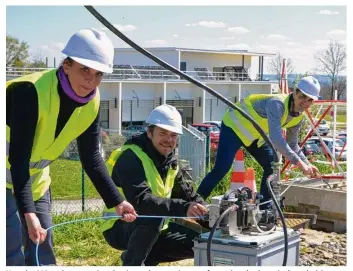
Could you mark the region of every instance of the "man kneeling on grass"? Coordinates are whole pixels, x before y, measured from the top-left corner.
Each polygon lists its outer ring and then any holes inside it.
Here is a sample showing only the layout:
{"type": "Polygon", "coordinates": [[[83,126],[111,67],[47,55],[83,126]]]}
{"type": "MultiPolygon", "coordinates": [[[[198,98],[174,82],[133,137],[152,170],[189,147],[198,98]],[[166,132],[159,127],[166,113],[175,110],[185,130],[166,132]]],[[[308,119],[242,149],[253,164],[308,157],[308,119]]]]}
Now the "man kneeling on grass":
{"type": "MultiPolygon", "coordinates": [[[[107,167],[116,185],[126,198],[132,204],[139,215],[162,216],[186,216],[191,217],[202,216],[208,212],[204,201],[194,190],[192,186],[183,179],[182,173],[178,166],[175,149],[179,134],[182,134],[182,125],[181,116],[174,106],[162,105],[153,110],[147,120],[148,126],[147,132],[132,138],[125,143],[123,147],[113,151],[107,163],[107,167]]],[[[121,256],[124,266],[157,265],[161,262],[171,262],[194,257],[193,248],[193,240],[199,233],[189,228],[161,218],[138,218],[132,223],[126,223],[118,218],[106,219],[102,225],[103,235],[109,245],[116,249],[125,250],[121,256]]],[[[104,216],[116,215],[113,211],[104,210],[104,216]]]]}

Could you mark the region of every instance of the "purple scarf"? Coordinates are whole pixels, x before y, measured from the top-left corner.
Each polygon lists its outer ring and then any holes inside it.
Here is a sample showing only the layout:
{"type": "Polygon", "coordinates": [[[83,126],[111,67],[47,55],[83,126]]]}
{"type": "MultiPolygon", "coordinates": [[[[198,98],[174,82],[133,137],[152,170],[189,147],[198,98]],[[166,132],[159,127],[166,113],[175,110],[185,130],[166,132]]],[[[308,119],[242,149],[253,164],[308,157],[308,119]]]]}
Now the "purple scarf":
{"type": "Polygon", "coordinates": [[[94,98],[96,94],[97,88],[95,89],[89,94],[85,97],[82,97],[78,96],[72,88],[68,79],[68,77],[65,73],[62,66],[58,68],[58,76],[60,83],[61,86],[65,94],[68,96],[73,100],[79,103],[83,104],[87,103],[94,98]]]}

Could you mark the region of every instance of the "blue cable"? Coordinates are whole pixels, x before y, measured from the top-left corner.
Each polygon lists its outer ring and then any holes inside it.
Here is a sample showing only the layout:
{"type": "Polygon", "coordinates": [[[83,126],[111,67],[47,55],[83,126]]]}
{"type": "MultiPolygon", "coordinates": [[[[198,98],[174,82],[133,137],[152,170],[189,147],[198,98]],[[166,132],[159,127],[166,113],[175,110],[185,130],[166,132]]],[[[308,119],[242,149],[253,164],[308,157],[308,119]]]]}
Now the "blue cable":
{"type": "MultiPolygon", "coordinates": [[[[122,218],[122,216],[108,216],[104,217],[95,217],[80,219],[69,221],[61,223],[51,226],[44,230],[46,230],[47,231],[56,227],[57,227],[69,224],[73,224],[73,223],[89,221],[96,220],[105,219],[118,218],[122,218]]],[[[142,215],[138,215],[137,218],[183,218],[202,219],[205,217],[203,216],[194,217],[190,217],[170,216],[154,216],[142,215]]],[[[39,240],[36,245],[36,260],[37,266],[41,266],[39,264],[38,249],[39,251],[39,240]]]]}

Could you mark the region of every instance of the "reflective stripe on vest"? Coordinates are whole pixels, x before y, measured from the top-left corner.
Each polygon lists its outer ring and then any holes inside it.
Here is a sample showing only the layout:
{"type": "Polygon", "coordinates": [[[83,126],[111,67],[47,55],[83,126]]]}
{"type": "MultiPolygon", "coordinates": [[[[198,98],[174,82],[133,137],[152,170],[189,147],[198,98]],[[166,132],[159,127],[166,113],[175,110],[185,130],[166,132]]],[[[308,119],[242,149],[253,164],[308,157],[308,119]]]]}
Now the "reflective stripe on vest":
{"type": "MultiPolygon", "coordinates": [[[[175,169],[169,168],[166,179],[165,184],[163,181],[158,172],[158,171],[153,162],[146,153],[143,152],[141,148],[135,145],[124,145],[123,147],[113,151],[110,157],[106,163],[107,168],[110,175],[111,175],[115,164],[122,153],[128,149],[132,150],[141,161],[144,169],[148,185],[151,189],[153,195],[165,198],[171,198],[172,189],[174,185],[174,181],[177,175],[179,167],[175,169]]],[[[119,218],[113,218],[111,219],[106,219],[101,226],[101,230],[104,231],[110,229],[119,218]]],[[[107,217],[112,216],[116,216],[115,208],[110,209],[104,208],[103,216],[107,217]]],[[[167,229],[169,221],[170,220],[166,219],[161,230],[167,229]]],[[[124,194],[121,188],[117,187],[120,193],[124,194]]]]}
{"type": "Polygon", "coordinates": [[[10,155],[9,154],[9,151],[10,143],[6,141],[6,156],[10,155]]]}
{"type": "MultiPolygon", "coordinates": [[[[34,162],[30,162],[29,164],[29,168],[32,169],[43,169],[49,165],[52,161],[50,160],[40,160],[42,161],[34,162]]],[[[12,180],[11,173],[10,169],[6,168],[6,181],[8,184],[12,184],[12,180]]],[[[9,154],[9,149],[10,143],[6,141],[6,156],[10,155],[9,154]]],[[[32,175],[31,178],[31,179],[33,183],[34,179],[32,175]]],[[[34,175],[37,176],[38,174],[34,175]]]]}
{"type": "MultiPolygon", "coordinates": [[[[6,169],[6,178],[7,182],[12,184],[12,182],[11,171],[8,169],[6,169]]],[[[30,177],[31,181],[33,182],[38,175],[39,173],[36,174],[31,176],[30,177]]]]}
{"type": "Polygon", "coordinates": [[[243,125],[234,114],[234,110],[230,108],[229,111],[230,116],[235,125],[239,128],[242,134],[247,137],[249,141],[253,141],[256,139],[251,134],[243,125]]]}
{"type": "Polygon", "coordinates": [[[37,162],[30,162],[29,167],[30,165],[30,168],[42,169],[49,165],[52,161],[53,160],[41,160],[37,162]]]}
{"type": "MultiPolygon", "coordinates": [[[[49,171],[49,164],[56,160],[69,144],[86,130],[96,118],[99,110],[100,98],[99,90],[96,92],[96,96],[84,106],[76,108],[62,130],[59,135],[55,138],[57,119],[60,108],[60,97],[58,91],[58,80],[56,74],[57,70],[54,69],[41,72],[34,73],[12,80],[6,82],[6,92],[11,91],[10,85],[16,82],[32,82],[37,92],[38,100],[38,117],[29,164],[29,171],[32,184],[32,188],[33,200],[35,201],[42,197],[49,187],[51,182],[49,171]]],[[[6,163],[6,187],[12,189],[12,178],[10,170],[10,164],[8,160],[10,143],[10,127],[6,125],[6,154],[7,158],[6,163]]]]}
{"type": "MultiPolygon", "coordinates": [[[[303,117],[302,113],[299,117],[293,117],[288,123],[287,121],[289,113],[289,95],[282,95],[260,94],[253,94],[248,96],[243,100],[235,104],[239,107],[254,119],[257,123],[264,131],[267,134],[269,134],[268,119],[260,116],[255,110],[252,105],[254,102],[272,98],[277,97],[281,99],[284,104],[284,113],[280,121],[282,129],[295,126],[299,124],[303,117]]],[[[234,131],[236,134],[242,141],[245,146],[250,146],[257,138],[258,140],[257,147],[259,147],[265,143],[259,132],[254,128],[253,124],[244,117],[237,111],[230,108],[226,113],[223,118],[223,123],[234,131]]]]}

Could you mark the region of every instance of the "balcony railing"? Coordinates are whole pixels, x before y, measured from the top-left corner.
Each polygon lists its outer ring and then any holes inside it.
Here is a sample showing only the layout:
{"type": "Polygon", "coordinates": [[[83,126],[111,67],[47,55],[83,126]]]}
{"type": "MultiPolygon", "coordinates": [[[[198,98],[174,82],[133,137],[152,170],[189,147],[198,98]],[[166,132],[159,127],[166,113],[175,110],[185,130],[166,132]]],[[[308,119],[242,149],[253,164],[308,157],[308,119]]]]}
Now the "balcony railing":
{"type": "MultiPolygon", "coordinates": [[[[149,80],[153,81],[184,80],[184,79],[168,70],[159,70],[137,69],[114,69],[112,74],[105,74],[102,80],[111,81],[123,81],[149,80]]],[[[221,81],[225,82],[244,81],[269,81],[267,80],[261,80],[258,74],[255,79],[250,79],[249,74],[245,72],[222,72],[200,71],[185,71],[184,73],[196,79],[203,81],[221,81]]],[[[6,76],[7,80],[14,78],[19,77],[36,72],[39,72],[50,68],[30,68],[10,67],[6,67],[6,76]]]]}

